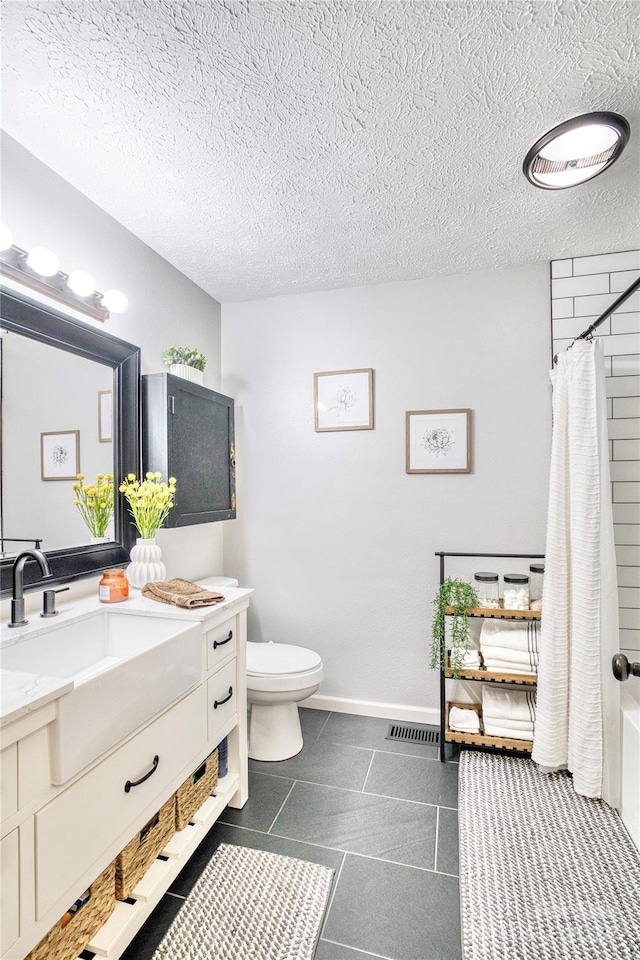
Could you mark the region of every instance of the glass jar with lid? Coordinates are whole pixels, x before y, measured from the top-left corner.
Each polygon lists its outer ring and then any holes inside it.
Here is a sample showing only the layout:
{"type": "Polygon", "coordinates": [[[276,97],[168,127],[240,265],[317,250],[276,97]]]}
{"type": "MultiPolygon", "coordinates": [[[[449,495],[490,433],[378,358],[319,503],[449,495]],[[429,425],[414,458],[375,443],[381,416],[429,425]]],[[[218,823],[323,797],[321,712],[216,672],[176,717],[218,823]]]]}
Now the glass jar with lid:
{"type": "Polygon", "coordinates": [[[103,576],[99,584],[99,601],[105,603],[121,602],[126,600],[129,595],[129,584],[123,569],[110,569],[103,572],[103,576]]]}
{"type": "Polygon", "coordinates": [[[503,592],[503,601],[504,609],[519,610],[529,610],[529,577],[525,574],[503,574],[503,581],[504,585],[503,592]]]}
{"type": "Polygon", "coordinates": [[[540,610],[542,606],[543,580],[545,567],[544,563],[534,563],[529,566],[529,572],[530,584],[529,589],[530,609],[536,610],[540,610]]]}
{"type": "Polygon", "coordinates": [[[499,608],[499,574],[491,572],[478,572],[474,574],[474,584],[479,600],[479,607],[484,608],[499,608]]]}

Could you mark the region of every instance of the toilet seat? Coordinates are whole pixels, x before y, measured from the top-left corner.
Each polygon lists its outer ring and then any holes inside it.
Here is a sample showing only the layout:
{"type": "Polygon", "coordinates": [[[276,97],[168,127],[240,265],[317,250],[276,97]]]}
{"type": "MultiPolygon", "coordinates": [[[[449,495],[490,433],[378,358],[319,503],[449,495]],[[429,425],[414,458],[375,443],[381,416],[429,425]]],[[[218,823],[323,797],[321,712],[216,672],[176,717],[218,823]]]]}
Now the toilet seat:
{"type": "Polygon", "coordinates": [[[247,664],[246,668],[248,688],[258,691],[290,691],[305,688],[321,680],[323,667],[320,655],[311,650],[293,645],[270,642],[266,643],[248,642],[247,647],[247,664]]]}

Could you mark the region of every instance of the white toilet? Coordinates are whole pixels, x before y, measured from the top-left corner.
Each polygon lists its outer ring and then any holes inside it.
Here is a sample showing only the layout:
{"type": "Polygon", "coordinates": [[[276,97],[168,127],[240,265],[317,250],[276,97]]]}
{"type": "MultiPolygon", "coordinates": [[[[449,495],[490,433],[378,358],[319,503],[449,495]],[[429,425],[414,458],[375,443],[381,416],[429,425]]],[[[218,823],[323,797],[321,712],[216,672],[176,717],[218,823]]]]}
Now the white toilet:
{"type": "MultiPolygon", "coordinates": [[[[323,665],[320,656],[309,649],[289,644],[248,642],[246,659],[247,687],[247,698],[250,709],[249,734],[249,758],[263,761],[279,761],[288,759],[299,753],[303,745],[303,740],[297,703],[317,692],[323,676],[323,665]]],[[[222,577],[211,577],[198,582],[205,586],[224,592],[224,587],[238,587],[238,580],[222,577]]]]}
{"type": "Polygon", "coordinates": [[[323,665],[320,656],[311,650],[299,646],[270,642],[266,643],[248,642],[247,647],[247,698],[251,708],[249,732],[249,757],[256,760],[269,761],[285,760],[300,752],[303,745],[303,740],[297,704],[317,691],[323,676],[323,665]]]}

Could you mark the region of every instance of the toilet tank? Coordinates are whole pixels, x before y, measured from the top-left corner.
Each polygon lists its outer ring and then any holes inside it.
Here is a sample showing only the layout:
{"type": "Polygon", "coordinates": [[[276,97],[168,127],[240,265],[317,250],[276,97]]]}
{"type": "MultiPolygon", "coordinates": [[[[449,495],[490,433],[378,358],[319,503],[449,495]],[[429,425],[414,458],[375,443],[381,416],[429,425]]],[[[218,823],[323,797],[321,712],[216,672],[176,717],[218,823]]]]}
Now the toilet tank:
{"type": "Polygon", "coordinates": [[[197,580],[197,582],[202,586],[209,589],[215,589],[222,592],[225,588],[237,588],[239,585],[238,579],[221,576],[212,576],[197,580]]]}

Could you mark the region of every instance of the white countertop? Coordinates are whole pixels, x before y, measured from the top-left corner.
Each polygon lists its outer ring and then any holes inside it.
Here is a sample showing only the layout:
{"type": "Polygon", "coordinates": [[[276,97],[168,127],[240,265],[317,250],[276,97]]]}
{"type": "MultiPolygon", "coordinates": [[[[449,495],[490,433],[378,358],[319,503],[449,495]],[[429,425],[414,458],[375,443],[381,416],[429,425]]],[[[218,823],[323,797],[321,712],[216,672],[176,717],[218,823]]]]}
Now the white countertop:
{"type": "Polygon", "coordinates": [[[153,615],[186,620],[204,622],[223,613],[232,614],[235,608],[245,604],[247,598],[253,593],[253,589],[224,587],[220,592],[224,592],[225,600],[210,606],[188,609],[152,600],[142,596],[139,590],[131,589],[129,599],[119,603],[103,604],[94,596],[86,596],[58,604],[58,617],[43,620],[38,613],[29,614],[29,621],[24,627],[9,629],[6,621],[1,624],[0,657],[0,726],[7,724],[58,698],[74,688],[73,679],[2,669],[2,650],[29,637],[55,630],[65,623],[71,623],[82,619],[91,613],[108,607],[110,611],[145,616],[153,615]]]}

